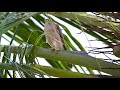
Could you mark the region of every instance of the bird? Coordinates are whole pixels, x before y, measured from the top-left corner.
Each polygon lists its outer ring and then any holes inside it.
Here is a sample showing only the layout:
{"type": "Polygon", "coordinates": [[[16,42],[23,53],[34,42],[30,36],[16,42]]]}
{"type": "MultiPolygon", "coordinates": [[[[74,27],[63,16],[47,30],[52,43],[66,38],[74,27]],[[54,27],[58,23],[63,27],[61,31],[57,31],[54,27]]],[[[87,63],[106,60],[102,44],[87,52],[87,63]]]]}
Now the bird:
{"type": "MultiPolygon", "coordinates": [[[[59,25],[55,23],[50,19],[46,19],[45,21],[44,32],[46,38],[46,42],[50,45],[52,49],[57,51],[62,50],[66,50],[66,47],[63,35],[62,31],[59,26],[59,25]]],[[[68,67],[72,67],[72,64],[68,64],[68,67]]]]}

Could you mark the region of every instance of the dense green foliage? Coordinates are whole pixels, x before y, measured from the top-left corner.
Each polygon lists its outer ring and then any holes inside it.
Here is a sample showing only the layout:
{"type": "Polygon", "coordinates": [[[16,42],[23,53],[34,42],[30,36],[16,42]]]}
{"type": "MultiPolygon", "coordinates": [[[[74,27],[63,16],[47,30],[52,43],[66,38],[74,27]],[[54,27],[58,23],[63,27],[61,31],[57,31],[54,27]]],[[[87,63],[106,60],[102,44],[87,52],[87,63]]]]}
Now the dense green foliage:
{"type": "Polygon", "coordinates": [[[119,64],[120,50],[119,46],[120,34],[120,13],[118,12],[92,12],[92,14],[91,14],[84,12],[0,12],[0,41],[1,45],[0,50],[1,50],[0,71],[0,77],[3,78],[19,78],[17,77],[24,78],[36,78],[57,77],[65,78],[69,77],[71,78],[75,77],[84,78],[97,78],[99,77],[95,74],[94,69],[98,71],[99,75],[102,75],[102,72],[104,72],[111,75],[112,76],[119,77],[120,75],[119,64]],[[54,22],[58,24],[64,33],[64,39],[67,47],[66,47],[68,51],[81,51],[83,52],[78,54],[76,53],[69,53],[61,51],[56,51],[50,50],[50,46],[46,43],[46,39],[44,33],[44,29],[45,19],[50,19],[54,22]],[[69,29],[69,26],[70,25],[78,30],[80,31],[75,35],[79,35],[82,33],[84,34],[88,42],[89,42],[90,50],[86,49],[84,45],[73,35],[71,29],[69,29]],[[96,47],[92,47],[90,44],[91,41],[87,38],[87,34],[95,38],[97,42],[101,42],[106,46],[97,47],[97,43],[96,42],[96,47]],[[107,57],[107,59],[103,58],[92,57],[85,53],[92,53],[95,57],[96,52],[98,55],[102,53],[103,55],[107,57]],[[50,65],[51,66],[47,66],[41,65],[40,60],[44,60],[43,59],[39,59],[36,57],[40,57],[45,59],[50,65]],[[4,45],[2,41],[3,38],[7,40],[9,43],[9,45],[4,45]],[[72,69],[67,66],[66,63],[72,63],[73,65],[72,69]],[[20,46],[16,46],[14,43],[15,40],[19,45],[20,46]],[[116,58],[110,58],[109,55],[111,55],[115,57],[116,58]],[[63,24],[65,23],[70,24],[68,25],[67,25],[63,24]],[[107,51],[106,51],[102,49],[107,49],[107,51]],[[87,71],[84,69],[86,67],[87,71]],[[73,67],[75,71],[77,72],[73,71],[73,67]],[[8,36],[9,38],[6,37],[8,36]],[[82,71],[79,70],[81,69],[82,71]]]}

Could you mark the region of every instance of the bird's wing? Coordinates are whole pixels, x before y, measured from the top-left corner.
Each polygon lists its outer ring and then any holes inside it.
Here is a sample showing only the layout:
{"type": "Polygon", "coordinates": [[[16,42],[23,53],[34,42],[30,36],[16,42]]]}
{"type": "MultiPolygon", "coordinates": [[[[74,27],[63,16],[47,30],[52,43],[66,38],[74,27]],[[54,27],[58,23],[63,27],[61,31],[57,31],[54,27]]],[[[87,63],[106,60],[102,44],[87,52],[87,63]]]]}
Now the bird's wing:
{"type": "Polygon", "coordinates": [[[64,40],[63,34],[61,29],[60,29],[59,25],[56,24],[57,29],[60,36],[61,40],[63,44],[64,50],[66,50],[66,46],[64,40]]]}

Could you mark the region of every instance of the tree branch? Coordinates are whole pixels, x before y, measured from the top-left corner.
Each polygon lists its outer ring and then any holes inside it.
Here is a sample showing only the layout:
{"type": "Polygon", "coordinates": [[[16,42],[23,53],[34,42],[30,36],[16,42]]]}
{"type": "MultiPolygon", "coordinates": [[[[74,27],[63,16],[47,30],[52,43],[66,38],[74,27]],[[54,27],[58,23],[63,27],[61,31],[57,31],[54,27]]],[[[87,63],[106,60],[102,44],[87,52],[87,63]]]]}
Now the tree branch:
{"type": "MultiPolygon", "coordinates": [[[[70,53],[73,51],[68,52],[70,51],[60,51],[54,52],[56,51],[52,51],[49,49],[42,48],[38,47],[35,47],[34,50],[35,55],[38,57],[40,57],[48,59],[57,61],[61,61],[69,63],[76,64],[82,66],[84,66],[88,68],[92,68],[93,69],[102,71],[110,74],[114,76],[120,76],[120,65],[119,65],[112,63],[108,62],[98,59],[95,58],[88,55],[87,56],[80,53],[80,52],[76,54],[77,53],[70,53]]],[[[15,46],[11,46],[9,50],[12,52],[10,53],[21,53],[21,52],[23,48],[21,47],[15,46]]],[[[2,50],[3,51],[8,48],[8,46],[4,46],[2,50]]],[[[28,52],[26,53],[29,53],[29,49],[28,52]]]]}
{"type": "Polygon", "coordinates": [[[39,74],[46,75],[40,71],[42,71],[51,76],[59,77],[64,78],[97,78],[99,77],[90,75],[84,74],[82,74],[77,72],[73,72],[71,71],[58,69],[45,66],[35,65],[31,65],[31,66],[24,64],[11,63],[7,64],[9,63],[0,63],[0,69],[12,70],[17,71],[18,70],[18,67],[17,66],[21,67],[19,69],[21,69],[21,68],[25,71],[27,72],[31,72],[34,73],[32,72],[39,74]]]}

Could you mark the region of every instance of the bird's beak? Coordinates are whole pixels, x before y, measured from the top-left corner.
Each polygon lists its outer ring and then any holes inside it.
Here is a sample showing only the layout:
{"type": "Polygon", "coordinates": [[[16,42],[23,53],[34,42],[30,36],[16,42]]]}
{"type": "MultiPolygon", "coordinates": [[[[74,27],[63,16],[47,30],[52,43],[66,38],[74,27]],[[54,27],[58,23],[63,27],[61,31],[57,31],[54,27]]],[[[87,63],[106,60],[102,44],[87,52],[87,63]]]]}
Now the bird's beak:
{"type": "Polygon", "coordinates": [[[45,19],[45,23],[49,22],[49,19],[45,19]]]}

